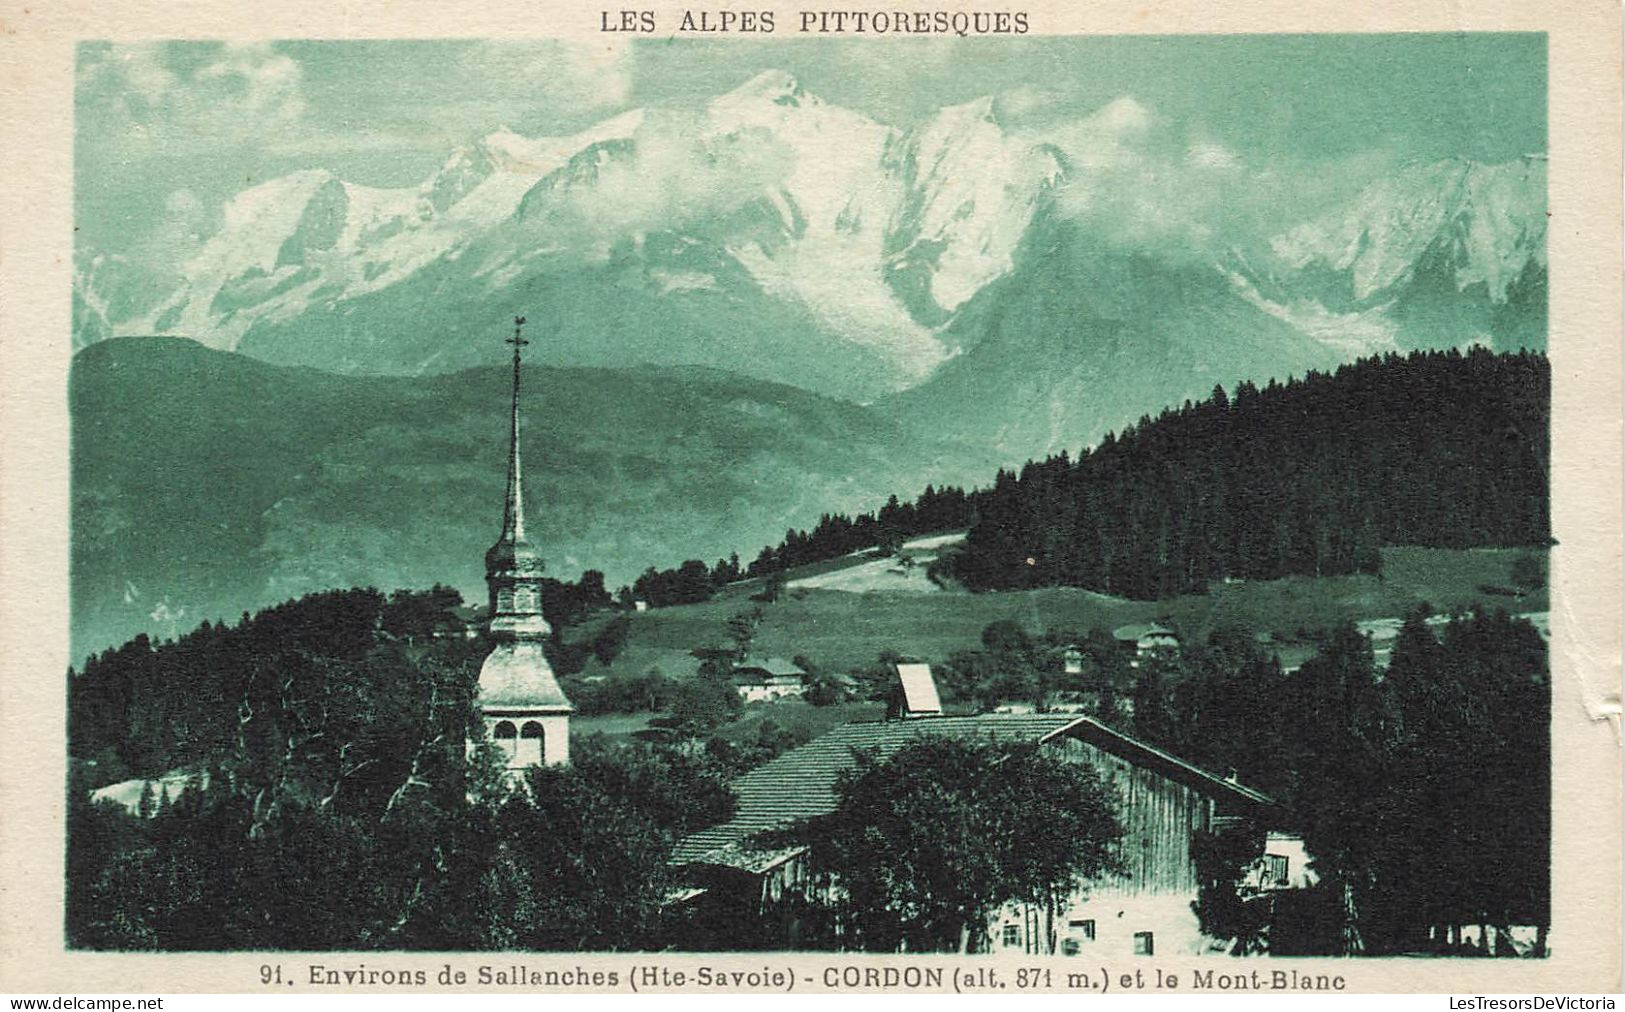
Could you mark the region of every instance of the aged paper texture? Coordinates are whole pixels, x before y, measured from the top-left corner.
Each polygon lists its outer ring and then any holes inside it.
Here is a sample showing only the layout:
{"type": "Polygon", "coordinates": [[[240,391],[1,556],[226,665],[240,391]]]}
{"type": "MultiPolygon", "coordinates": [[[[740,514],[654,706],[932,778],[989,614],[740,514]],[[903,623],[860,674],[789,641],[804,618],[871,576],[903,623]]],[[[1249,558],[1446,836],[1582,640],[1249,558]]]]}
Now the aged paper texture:
{"type": "Polygon", "coordinates": [[[812,6],[299,3],[261,12],[223,3],[0,6],[0,356],[0,876],[0,983],[7,992],[413,992],[934,991],[1075,993],[1612,992],[1621,988],[1621,307],[1620,26],[1613,5],[1246,3],[812,6]]]}

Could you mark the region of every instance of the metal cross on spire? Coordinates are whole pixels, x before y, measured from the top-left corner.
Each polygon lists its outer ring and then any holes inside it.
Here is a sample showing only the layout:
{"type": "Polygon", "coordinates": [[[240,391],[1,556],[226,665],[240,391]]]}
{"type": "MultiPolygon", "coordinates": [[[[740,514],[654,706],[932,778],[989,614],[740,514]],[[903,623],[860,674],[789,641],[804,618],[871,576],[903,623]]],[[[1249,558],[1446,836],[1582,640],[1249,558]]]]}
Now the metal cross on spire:
{"type": "Polygon", "coordinates": [[[513,363],[510,455],[507,500],[505,504],[504,537],[522,540],[525,536],[522,482],[522,471],[520,457],[520,423],[519,400],[521,372],[521,348],[531,343],[522,337],[522,328],[526,321],[523,315],[514,317],[514,332],[512,337],[505,339],[505,343],[513,344],[513,363]]]}

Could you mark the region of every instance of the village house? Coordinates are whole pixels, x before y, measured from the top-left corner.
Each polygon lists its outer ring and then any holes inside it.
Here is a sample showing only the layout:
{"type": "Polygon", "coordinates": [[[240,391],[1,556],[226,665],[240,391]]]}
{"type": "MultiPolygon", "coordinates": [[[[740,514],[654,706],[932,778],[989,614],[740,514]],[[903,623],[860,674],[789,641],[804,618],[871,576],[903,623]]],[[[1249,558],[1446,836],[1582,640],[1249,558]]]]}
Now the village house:
{"type": "Polygon", "coordinates": [[[1161,624],[1154,623],[1126,625],[1113,630],[1113,636],[1122,650],[1137,659],[1156,654],[1177,655],[1181,647],[1177,632],[1161,624]]]}
{"type": "Polygon", "coordinates": [[[1310,858],[1300,834],[1278,830],[1267,832],[1264,853],[1252,870],[1251,884],[1260,892],[1308,888],[1320,881],[1310,866],[1310,858]]]}
{"type": "Polygon", "coordinates": [[[805,694],[807,673],[794,663],[780,658],[773,657],[759,662],[748,662],[735,667],[733,674],[733,683],[741,699],[747,703],[758,702],[773,702],[786,698],[800,698],[805,694]]]}
{"type": "MultiPolygon", "coordinates": [[[[1081,885],[1058,911],[1012,904],[992,919],[983,949],[1029,953],[1110,956],[1195,954],[1210,950],[1212,942],[1202,935],[1192,907],[1199,885],[1189,848],[1193,835],[1237,819],[1267,827],[1276,817],[1275,803],[1262,793],[1193,765],[1085,716],[1070,714],[993,714],[945,716],[916,668],[910,669],[894,701],[894,720],[844,725],[741,776],[733,784],[739,802],[734,818],[681,840],[672,861],[683,868],[690,887],[685,896],[697,948],[707,946],[706,930],[739,932],[738,925],[761,925],[731,937],[795,948],[796,916],[780,902],[808,877],[805,848],[760,849],[751,840],[757,834],[834,810],[836,778],[854,766],[860,750],[884,757],[927,735],[1038,745],[1058,762],[1088,762],[1119,799],[1126,876],[1081,885]]],[[[1300,849],[1294,869],[1290,840],[1283,835],[1276,848],[1288,861],[1283,875],[1290,884],[1307,869],[1300,849]]],[[[1260,874],[1273,875],[1280,865],[1268,864],[1260,874]]]]}
{"type": "Polygon", "coordinates": [[[453,623],[435,629],[434,636],[441,639],[459,639],[473,640],[479,638],[488,619],[484,604],[461,604],[452,609],[453,623]]]}

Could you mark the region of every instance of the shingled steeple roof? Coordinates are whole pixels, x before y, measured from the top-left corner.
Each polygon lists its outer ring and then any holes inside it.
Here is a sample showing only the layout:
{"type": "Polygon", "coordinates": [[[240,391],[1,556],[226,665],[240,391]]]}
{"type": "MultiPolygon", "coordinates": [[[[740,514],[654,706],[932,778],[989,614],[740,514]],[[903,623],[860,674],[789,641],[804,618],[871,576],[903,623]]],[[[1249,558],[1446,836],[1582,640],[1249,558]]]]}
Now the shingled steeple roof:
{"type": "Polygon", "coordinates": [[[486,554],[485,561],[488,574],[539,575],[544,567],[540,553],[528,539],[525,528],[522,476],[520,398],[521,374],[521,348],[529,344],[522,336],[523,317],[516,317],[514,336],[505,341],[513,346],[509,460],[503,522],[499,539],[486,554]]]}

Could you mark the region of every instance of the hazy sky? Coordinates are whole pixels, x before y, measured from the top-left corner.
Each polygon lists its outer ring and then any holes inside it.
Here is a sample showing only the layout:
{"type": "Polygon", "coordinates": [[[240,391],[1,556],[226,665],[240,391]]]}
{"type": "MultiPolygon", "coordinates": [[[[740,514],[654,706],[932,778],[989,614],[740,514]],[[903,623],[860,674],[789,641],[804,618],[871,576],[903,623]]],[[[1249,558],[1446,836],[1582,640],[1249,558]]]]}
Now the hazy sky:
{"type": "MultiPolygon", "coordinates": [[[[1546,150],[1546,43],[1542,35],[1408,35],[933,39],[607,42],[602,44],[441,42],[292,42],[238,47],[207,43],[80,47],[77,112],[77,214],[81,237],[99,248],[179,256],[216,228],[222,202],[245,187],[301,168],[324,167],[358,183],[390,186],[416,183],[442,162],[453,147],[503,126],[531,135],[566,132],[636,106],[693,106],[772,67],[793,72],[810,93],[903,128],[941,107],[993,93],[1010,116],[1056,123],[1086,120],[1118,101],[1184,150],[1205,152],[1244,173],[1308,179],[1358,166],[1458,155],[1491,162],[1546,150]]],[[[1296,187],[1276,186],[1275,199],[1291,203],[1296,187]]]]}

